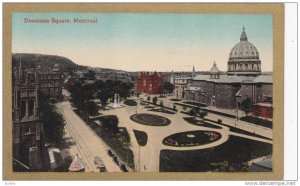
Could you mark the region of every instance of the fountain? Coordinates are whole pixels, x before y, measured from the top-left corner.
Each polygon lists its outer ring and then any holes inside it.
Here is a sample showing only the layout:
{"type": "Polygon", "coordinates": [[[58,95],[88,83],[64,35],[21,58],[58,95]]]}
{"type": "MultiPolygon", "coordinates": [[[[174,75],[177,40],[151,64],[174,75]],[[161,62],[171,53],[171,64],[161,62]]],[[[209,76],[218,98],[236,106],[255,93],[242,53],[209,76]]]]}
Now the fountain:
{"type": "Polygon", "coordinates": [[[119,94],[115,94],[114,97],[114,103],[110,104],[110,107],[115,108],[119,108],[124,107],[120,105],[120,98],[119,94]]]}

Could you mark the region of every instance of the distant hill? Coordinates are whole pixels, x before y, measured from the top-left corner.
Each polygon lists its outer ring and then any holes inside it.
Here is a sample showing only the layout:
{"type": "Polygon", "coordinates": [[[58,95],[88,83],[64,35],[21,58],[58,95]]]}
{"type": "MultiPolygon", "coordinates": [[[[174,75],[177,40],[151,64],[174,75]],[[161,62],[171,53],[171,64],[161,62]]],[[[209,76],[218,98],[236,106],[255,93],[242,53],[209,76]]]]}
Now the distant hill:
{"type": "Polygon", "coordinates": [[[36,54],[24,53],[13,53],[12,56],[12,66],[14,67],[19,65],[20,59],[22,62],[22,66],[25,68],[34,68],[40,65],[43,68],[52,69],[54,65],[56,63],[60,65],[60,70],[61,68],[62,72],[66,72],[74,69],[76,70],[80,70],[88,68],[85,66],[79,65],[75,63],[69,59],[61,56],[53,55],[36,54]]]}

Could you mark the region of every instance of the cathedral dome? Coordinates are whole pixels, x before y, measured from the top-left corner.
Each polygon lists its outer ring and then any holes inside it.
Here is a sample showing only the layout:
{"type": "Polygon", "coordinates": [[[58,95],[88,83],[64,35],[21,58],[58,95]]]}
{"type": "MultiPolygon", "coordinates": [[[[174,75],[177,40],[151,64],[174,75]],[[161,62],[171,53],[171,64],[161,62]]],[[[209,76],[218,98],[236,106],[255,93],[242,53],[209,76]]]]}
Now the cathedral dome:
{"type": "Polygon", "coordinates": [[[219,79],[220,77],[220,71],[215,62],[214,62],[213,66],[210,71],[210,77],[209,75],[210,79],[219,79]]]}
{"type": "Polygon", "coordinates": [[[240,38],[240,42],[235,45],[230,52],[229,56],[228,65],[228,74],[243,75],[259,75],[261,72],[261,62],[259,57],[259,53],[257,49],[252,43],[248,42],[248,39],[245,31],[244,27],[240,38]]]}
{"type": "Polygon", "coordinates": [[[241,41],[233,47],[230,53],[229,59],[233,60],[236,59],[244,58],[245,59],[259,59],[259,54],[255,46],[251,43],[247,41],[241,41]]]}
{"type": "Polygon", "coordinates": [[[220,71],[215,62],[214,62],[213,66],[210,71],[210,74],[219,74],[220,72],[220,71]]]}

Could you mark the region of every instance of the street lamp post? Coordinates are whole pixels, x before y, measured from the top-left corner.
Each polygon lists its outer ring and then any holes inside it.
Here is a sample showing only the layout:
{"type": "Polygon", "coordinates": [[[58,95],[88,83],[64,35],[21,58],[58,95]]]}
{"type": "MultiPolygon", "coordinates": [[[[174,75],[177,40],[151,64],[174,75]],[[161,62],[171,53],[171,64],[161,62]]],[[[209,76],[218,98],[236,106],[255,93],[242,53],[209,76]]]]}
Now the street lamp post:
{"type": "Polygon", "coordinates": [[[141,158],[140,145],[138,145],[139,149],[139,172],[142,172],[140,171],[141,167],[140,169],[141,165],[140,162],[141,158]]]}
{"type": "Polygon", "coordinates": [[[207,92],[203,91],[201,92],[202,96],[202,102],[204,105],[204,101],[205,93],[207,92]]]}
{"type": "Polygon", "coordinates": [[[242,97],[240,95],[236,95],[235,99],[236,98],[235,102],[236,100],[236,123],[238,120],[238,98],[242,97]]]}

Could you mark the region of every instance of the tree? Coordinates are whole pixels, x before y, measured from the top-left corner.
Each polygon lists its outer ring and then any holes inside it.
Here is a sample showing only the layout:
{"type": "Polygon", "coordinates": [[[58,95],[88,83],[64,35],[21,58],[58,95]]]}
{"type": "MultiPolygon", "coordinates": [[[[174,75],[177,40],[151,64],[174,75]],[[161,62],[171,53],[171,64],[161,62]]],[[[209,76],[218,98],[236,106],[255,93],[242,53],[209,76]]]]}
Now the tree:
{"type": "Polygon", "coordinates": [[[39,92],[39,104],[41,113],[40,115],[42,123],[43,121],[43,126],[45,138],[46,142],[51,144],[54,146],[59,146],[61,143],[63,139],[64,133],[64,127],[65,123],[64,119],[62,115],[56,111],[56,109],[53,104],[50,103],[50,100],[48,96],[41,92],[39,92]]]}
{"type": "Polygon", "coordinates": [[[103,128],[108,131],[114,134],[116,134],[118,131],[118,125],[119,121],[117,116],[115,115],[107,115],[109,116],[105,116],[101,117],[100,122],[101,120],[102,126],[103,128]]]}
{"type": "Polygon", "coordinates": [[[85,79],[90,80],[95,80],[95,72],[93,70],[89,70],[88,72],[84,74],[85,79]]]}
{"type": "Polygon", "coordinates": [[[173,110],[177,110],[176,105],[173,105],[173,110]]]}
{"type": "Polygon", "coordinates": [[[136,97],[139,98],[140,94],[140,92],[138,90],[136,93],[136,97]]]}
{"type": "Polygon", "coordinates": [[[207,112],[205,111],[200,111],[199,116],[201,118],[205,118],[203,117],[207,116],[207,112]]]}
{"type": "Polygon", "coordinates": [[[170,92],[171,93],[174,91],[175,87],[172,83],[168,82],[164,82],[162,87],[163,91],[163,92],[167,92],[170,96],[170,92]]]}
{"type": "Polygon", "coordinates": [[[88,101],[86,104],[88,114],[90,115],[94,115],[92,116],[97,115],[98,115],[98,111],[99,109],[98,105],[94,102],[92,101],[88,101]]]}
{"type": "Polygon", "coordinates": [[[71,94],[71,101],[76,107],[80,109],[84,109],[85,105],[84,100],[83,89],[80,82],[75,82],[70,88],[70,90],[69,90],[71,94]]]}
{"type": "Polygon", "coordinates": [[[164,105],[163,100],[160,101],[160,106],[163,107],[164,105]]]}
{"type": "Polygon", "coordinates": [[[68,157],[64,158],[64,162],[61,166],[56,168],[54,171],[55,172],[69,172],[69,167],[71,164],[73,160],[74,159],[70,156],[66,156],[68,157]]]}
{"type": "Polygon", "coordinates": [[[190,110],[190,114],[193,116],[194,120],[199,113],[200,111],[200,108],[198,107],[194,107],[190,110]]]}
{"type": "Polygon", "coordinates": [[[153,97],[152,101],[154,105],[156,105],[158,100],[157,96],[156,96],[154,97],[153,97]]]}
{"type": "Polygon", "coordinates": [[[47,142],[56,145],[60,145],[62,141],[64,134],[64,121],[63,116],[59,113],[52,110],[52,111],[47,114],[43,119],[43,128],[45,132],[45,137],[47,142]]]}
{"type": "Polygon", "coordinates": [[[105,107],[109,98],[113,97],[114,94],[113,93],[111,89],[105,89],[101,91],[98,91],[97,95],[101,102],[103,108],[104,107],[105,107]]]}
{"type": "Polygon", "coordinates": [[[252,107],[252,102],[250,98],[246,98],[241,102],[240,107],[241,105],[241,110],[245,112],[244,113],[246,114],[247,117],[248,115],[251,111],[252,107]]]}

